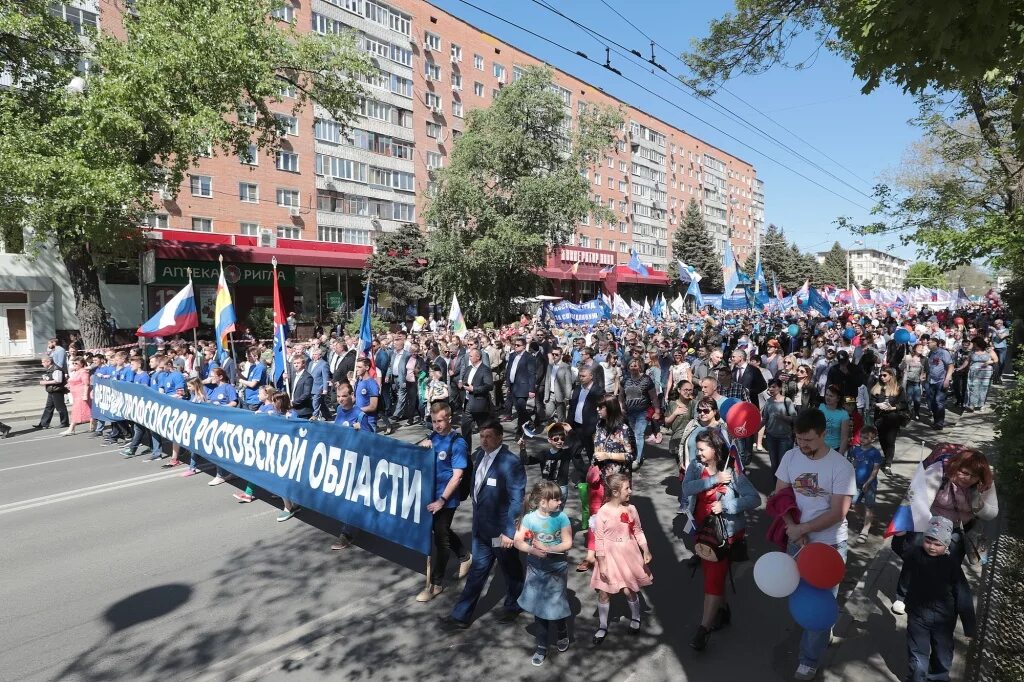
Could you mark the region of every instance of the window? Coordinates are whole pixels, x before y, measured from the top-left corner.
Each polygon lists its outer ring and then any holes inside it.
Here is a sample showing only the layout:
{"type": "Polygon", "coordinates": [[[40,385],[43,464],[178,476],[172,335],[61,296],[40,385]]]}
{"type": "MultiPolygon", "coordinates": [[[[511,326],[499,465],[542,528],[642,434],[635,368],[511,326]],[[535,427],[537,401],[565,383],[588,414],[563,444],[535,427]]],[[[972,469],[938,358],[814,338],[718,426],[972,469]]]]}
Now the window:
{"type": "Polygon", "coordinates": [[[627,230],[627,225],[624,221],[620,221],[619,224],[619,231],[622,233],[627,233],[628,229],[627,230]]]}
{"type": "Polygon", "coordinates": [[[427,136],[436,139],[440,137],[441,131],[441,125],[428,121],[426,124],[426,132],[427,136]]]}
{"type": "Polygon", "coordinates": [[[483,57],[477,54],[474,54],[474,67],[478,70],[483,71],[484,67],[484,61],[483,57]]]}
{"type": "Polygon", "coordinates": [[[362,6],[363,0],[327,0],[329,3],[361,16],[362,12],[362,6]]]}
{"type": "Polygon", "coordinates": [[[615,240],[608,239],[608,249],[614,251],[616,243],[615,240]]]}
{"type": "Polygon", "coordinates": [[[256,144],[249,144],[245,152],[239,154],[239,162],[244,165],[257,166],[259,157],[258,152],[258,148],[256,144]]]}
{"type": "Polygon", "coordinates": [[[317,118],[314,124],[314,136],[317,140],[339,144],[345,141],[344,132],[344,127],[340,124],[332,120],[317,118]]]}
{"type": "Polygon", "coordinates": [[[594,241],[594,248],[596,249],[600,249],[601,247],[601,239],[599,238],[595,238],[594,241]]]}
{"type": "Polygon", "coordinates": [[[441,41],[440,36],[437,35],[428,31],[424,36],[424,47],[431,50],[440,50],[441,46],[441,41]]]}
{"type": "Polygon", "coordinates": [[[590,244],[590,240],[588,236],[584,235],[579,235],[579,246],[581,247],[588,248],[590,244]]]}
{"type": "Polygon", "coordinates": [[[451,57],[460,63],[462,60],[462,50],[460,46],[456,44],[452,43],[451,46],[451,57]]]}
{"type": "Polygon", "coordinates": [[[298,190],[285,189],[279,188],[276,191],[276,202],[278,206],[285,207],[299,207],[300,203],[300,194],[298,190]]]}
{"type": "Polygon", "coordinates": [[[296,117],[284,114],[277,113],[273,114],[277,122],[279,130],[283,132],[284,135],[296,136],[299,134],[298,121],[296,117]]]}
{"type": "Polygon", "coordinates": [[[627,186],[627,182],[624,180],[620,180],[618,183],[618,191],[625,193],[628,191],[627,186]]]}
{"type": "Polygon", "coordinates": [[[429,61],[424,61],[424,73],[427,80],[437,81],[441,79],[441,70],[439,65],[429,61]]]}
{"type": "Polygon", "coordinates": [[[371,167],[369,175],[369,183],[373,185],[406,191],[414,191],[414,174],[403,172],[371,167]]]}
{"type": "Polygon", "coordinates": [[[499,90],[497,89],[492,89],[492,91],[491,96],[492,100],[497,98],[499,94],[499,90]]]}
{"type": "Polygon", "coordinates": [[[67,21],[71,25],[74,32],[79,35],[86,35],[87,31],[98,29],[98,15],[92,12],[74,7],[64,4],[55,3],[50,6],[49,10],[52,15],[60,19],[67,21]]]}
{"type": "Polygon", "coordinates": [[[168,214],[151,213],[146,215],[143,219],[143,224],[151,229],[168,229],[168,214]]]}
{"type": "Polygon", "coordinates": [[[384,5],[378,3],[373,0],[365,0],[363,7],[363,14],[367,19],[409,37],[411,30],[411,18],[384,5]]]}
{"type": "Polygon", "coordinates": [[[412,62],[412,53],[409,49],[402,48],[396,45],[391,45],[390,52],[390,59],[395,62],[407,66],[411,66],[412,62]]]}
{"type": "Polygon", "coordinates": [[[619,249],[620,253],[627,253],[628,251],[628,243],[626,242],[620,242],[619,249]]]}
{"type": "Polygon", "coordinates": [[[206,232],[212,232],[212,218],[206,218],[192,217],[191,222],[193,231],[206,232]]]}
{"type": "Polygon", "coordinates": [[[462,90],[462,76],[453,72],[451,78],[453,89],[462,90]]]}
{"type": "Polygon", "coordinates": [[[484,85],[479,82],[474,82],[474,94],[479,97],[484,97],[484,85]]]}
{"type": "Polygon", "coordinates": [[[293,99],[297,97],[297,89],[295,85],[289,82],[282,80],[279,85],[278,93],[280,97],[293,99]]]}
{"type": "Polygon", "coordinates": [[[271,11],[271,16],[276,19],[290,23],[294,21],[294,6],[287,2],[271,11]]]}
{"type": "Polygon", "coordinates": [[[291,172],[299,172],[299,159],[298,154],[290,152],[280,151],[276,151],[276,169],[291,172]]]}
{"type": "Polygon", "coordinates": [[[259,203],[259,198],[258,185],[254,183],[243,183],[239,183],[239,197],[240,201],[250,203],[259,203]]]}
{"type": "Polygon", "coordinates": [[[191,194],[197,197],[212,198],[212,176],[194,175],[190,177],[190,184],[191,194]]]}
{"type": "Polygon", "coordinates": [[[394,220],[406,222],[415,222],[415,208],[414,204],[396,202],[392,202],[392,217],[394,220]]]}
{"type": "Polygon", "coordinates": [[[427,152],[426,157],[426,165],[428,169],[435,169],[443,167],[443,158],[441,154],[436,152],[427,152]]]}
{"type": "Polygon", "coordinates": [[[452,114],[457,117],[462,118],[463,116],[463,106],[461,102],[455,101],[453,99],[452,106],[452,114]]]}
{"type": "Polygon", "coordinates": [[[301,228],[296,226],[278,225],[276,229],[277,231],[277,237],[281,239],[301,239],[301,228]]]}
{"type": "Polygon", "coordinates": [[[369,230],[363,230],[351,228],[346,228],[326,226],[318,226],[318,237],[319,241],[351,244],[366,245],[372,244],[369,230]]]}
{"type": "Polygon", "coordinates": [[[594,175],[593,181],[594,185],[600,186],[601,184],[601,177],[600,173],[595,172],[594,175]]]}
{"type": "Polygon", "coordinates": [[[608,177],[607,180],[608,188],[610,189],[614,189],[614,180],[612,177],[608,177]]]}
{"type": "Polygon", "coordinates": [[[240,222],[240,234],[244,236],[259,236],[259,224],[254,222],[240,222]]]}
{"type": "Polygon", "coordinates": [[[493,75],[501,81],[504,81],[506,73],[506,68],[501,64],[496,62],[493,64],[492,71],[493,75]]]}
{"type": "Polygon", "coordinates": [[[367,165],[356,161],[320,154],[316,154],[315,174],[324,176],[364,183],[367,181],[367,165]]]}
{"type": "Polygon", "coordinates": [[[413,82],[409,79],[403,78],[393,74],[392,73],[390,91],[396,94],[411,98],[413,95],[413,82]]]}
{"type": "Polygon", "coordinates": [[[442,106],[441,98],[437,95],[430,92],[426,92],[424,97],[424,101],[428,108],[435,109],[440,109],[442,106]]]}

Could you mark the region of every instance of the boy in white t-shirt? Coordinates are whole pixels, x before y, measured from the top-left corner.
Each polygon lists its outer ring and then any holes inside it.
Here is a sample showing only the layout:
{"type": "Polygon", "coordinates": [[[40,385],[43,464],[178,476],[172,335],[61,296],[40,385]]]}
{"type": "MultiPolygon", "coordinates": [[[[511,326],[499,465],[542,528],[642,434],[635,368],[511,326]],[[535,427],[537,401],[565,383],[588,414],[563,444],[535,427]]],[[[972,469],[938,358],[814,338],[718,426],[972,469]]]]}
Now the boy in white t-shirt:
{"type": "MultiPolygon", "coordinates": [[[[808,409],[799,413],[793,423],[797,446],[784,454],[776,474],[777,478],[776,492],[792,487],[800,514],[799,524],[785,514],[790,554],[794,554],[808,542],[818,542],[833,545],[846,560],[848,531],[846,517],[857,489],[854,469],[847,459],[831,448],[824,441],[826,426],[824,414],[818,409],[808,409]]],[[[830,633],[829,629],[821,631],[804,631],[801,640],[799,663],[795,676],[799,680],[813,680],[816,676],[820,659],[829,643],[830,633]]]]}

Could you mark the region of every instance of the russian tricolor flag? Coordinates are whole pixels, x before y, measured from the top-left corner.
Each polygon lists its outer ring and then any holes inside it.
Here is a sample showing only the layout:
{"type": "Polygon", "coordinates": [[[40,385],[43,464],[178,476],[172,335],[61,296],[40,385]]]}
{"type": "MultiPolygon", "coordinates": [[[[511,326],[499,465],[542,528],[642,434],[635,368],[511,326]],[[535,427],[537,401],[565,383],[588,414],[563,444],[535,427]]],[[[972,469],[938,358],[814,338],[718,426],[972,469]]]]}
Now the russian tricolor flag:
{"type": "Polygon", "coordinates": [[[933,449],[929,456],[920,463],[913,476],[904,499],[896,511],[884,534],[886,538],[898,533],[915,532],[924,532],[931,517],[931,508],[932,500],[929,494],[930,487],[929,482],[941,481],[943,475],[946,460],[966,449],[965,445],[949,443],[939,443],[933,449]]]}
{"type": "Polygon", "coordinates": [[[198,327],[198,315],[191,281],[151,318],[138,328],[136,335],[142,337],[166,337],[198,327]]]}

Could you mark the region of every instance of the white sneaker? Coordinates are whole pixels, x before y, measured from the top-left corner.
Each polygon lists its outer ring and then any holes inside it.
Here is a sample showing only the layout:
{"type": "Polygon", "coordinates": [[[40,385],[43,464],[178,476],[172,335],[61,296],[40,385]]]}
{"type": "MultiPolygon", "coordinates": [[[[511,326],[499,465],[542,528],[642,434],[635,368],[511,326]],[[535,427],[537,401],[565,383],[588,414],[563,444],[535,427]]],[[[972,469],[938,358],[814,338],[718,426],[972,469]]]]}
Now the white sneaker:
{"type": "Polygon", "coordinates": [[[901,615],[905,615],[905,603],[901,600],[897,600],[892,603],[891,610],[894,614],[901,615]]]}
{"type": "Polygon", "coordinates": [[[216,486],[224,483],[226,479],[220,476],[216,476],[208,482],[207,486],[216,486]]]}
{"type": "Polygon", "coordinates": [[[800,664],[797,669],[794,676],[795,680],[813,680],[817,675],[817,668],[809,666],[804,664],[800,664]]]}

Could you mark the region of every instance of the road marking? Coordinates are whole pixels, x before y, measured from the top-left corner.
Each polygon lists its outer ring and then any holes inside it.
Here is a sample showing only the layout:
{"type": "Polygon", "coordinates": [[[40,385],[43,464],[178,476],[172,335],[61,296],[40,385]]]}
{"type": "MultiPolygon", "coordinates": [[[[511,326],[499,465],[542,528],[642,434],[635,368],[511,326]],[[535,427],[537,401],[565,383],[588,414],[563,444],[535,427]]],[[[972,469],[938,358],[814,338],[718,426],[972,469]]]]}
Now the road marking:
{"type": "Polygon", "coordinates": [[[33,438],[29,439],[12,441],[10,444],[12,445],[48,440],[53,440],[61,437],[60,433],[52,435],[33,438]]]}
{"type": "Polygon", "coordinates": [[[141,476],[63,492],[16,502],[0,505],[0,515],[33,509],[39,507],[112,491],[158,481],[168,478],[180,476],[180,472],[174,469],[141,476]]]}
{"type": "Polygon", "coordinates": [[[8,471],[30,467],[38,466],[53,463],[57,463],[76,459],[89,457],[111,453],[116,453],[119,451],[107,449],[107,450],[64,458],[39,462],[35,462],[28,464],[13,466],[4,468],[0,468],[0,472],[8,471]]]}

